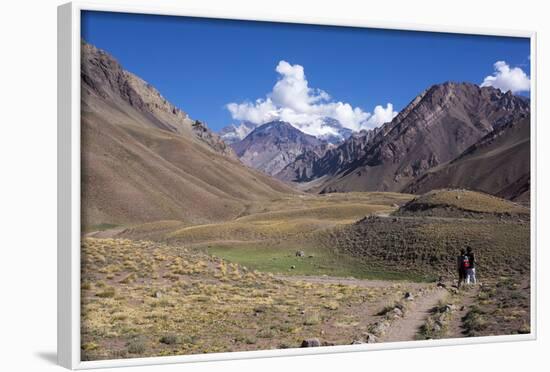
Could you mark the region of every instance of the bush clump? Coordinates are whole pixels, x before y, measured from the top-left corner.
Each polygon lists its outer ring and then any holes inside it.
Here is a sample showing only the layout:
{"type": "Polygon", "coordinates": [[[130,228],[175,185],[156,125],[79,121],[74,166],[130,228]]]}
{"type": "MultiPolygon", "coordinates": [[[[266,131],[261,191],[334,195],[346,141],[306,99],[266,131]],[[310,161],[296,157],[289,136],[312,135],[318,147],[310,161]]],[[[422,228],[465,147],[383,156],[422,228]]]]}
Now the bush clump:
{"type": "Polygon", "coordinates": [[[102,298],[111,298],[115,296],[116,292],[114,287],[113,287],[108,286],[104,287],[103,291],[96,293],[96,296],[102,298]]]}
{"type": "Polygon", "coordinates": [[[172,345],[180,343],[180,339],[177,335],[173,334],[169,334],[162,336],[159,341],[164,344],[168,345],[172,345]]]}
{"type": "Polygon", "coordinates": [[[145,352],[147,348],[147,346],[145,338],[139,337],[128,342],[127,347],[127,351],[132,354],[141,354],[145,352]]]}

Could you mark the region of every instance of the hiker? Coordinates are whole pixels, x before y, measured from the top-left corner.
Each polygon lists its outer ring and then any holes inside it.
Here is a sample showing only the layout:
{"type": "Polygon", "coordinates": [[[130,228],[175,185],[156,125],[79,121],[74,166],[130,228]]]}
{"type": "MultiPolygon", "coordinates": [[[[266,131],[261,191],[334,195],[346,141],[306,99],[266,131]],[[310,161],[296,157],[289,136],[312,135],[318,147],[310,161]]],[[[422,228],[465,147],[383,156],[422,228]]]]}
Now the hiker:
{"type": "Polygon", "coordinates": [[[466,277],[466,267],[464,266],[469,266],[468,262],[468,258],[466,255],[466,251],[463,249],[461,249],[460,253],[457,257],[458,282],[457,288],[459,289],[462,283],[465,281],[466,277]]]}
{"type": "Polygon", "coordinates": [[[475,257],[472,248],[468,245],[466,255],[468,256],[469,266],[466,271],[466,283],[469,284],[475,284],[477,283],[475,270],[475,257]]]}

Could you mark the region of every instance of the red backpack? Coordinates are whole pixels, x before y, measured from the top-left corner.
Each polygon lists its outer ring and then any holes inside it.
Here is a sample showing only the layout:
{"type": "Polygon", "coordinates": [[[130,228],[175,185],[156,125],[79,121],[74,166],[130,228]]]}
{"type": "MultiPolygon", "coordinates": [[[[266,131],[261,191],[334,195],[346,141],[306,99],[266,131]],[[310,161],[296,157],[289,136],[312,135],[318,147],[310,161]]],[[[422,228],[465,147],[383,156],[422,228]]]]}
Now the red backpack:
{"type": "Polygon", "coordinates": [[[467,255],[463,255],[465,256],[462,256],[462,265],[461,263],[462,269],[468,269],[470,267],[470,263],[469,258],[467,255]]]}

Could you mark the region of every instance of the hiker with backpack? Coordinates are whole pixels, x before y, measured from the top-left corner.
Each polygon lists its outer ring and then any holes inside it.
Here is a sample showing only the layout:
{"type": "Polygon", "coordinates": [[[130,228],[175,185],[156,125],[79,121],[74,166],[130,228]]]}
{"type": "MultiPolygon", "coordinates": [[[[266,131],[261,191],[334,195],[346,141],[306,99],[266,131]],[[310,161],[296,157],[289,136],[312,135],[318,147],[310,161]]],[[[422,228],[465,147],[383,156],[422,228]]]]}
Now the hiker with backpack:
{"type": "Polygon", "coordinates": [[[466,254],[468,257],[469,266],[466,270],[466,283],[469,284],[475,284],[477,283],[475,270],[475,257],[472,248],[468,245],[466,254]]]}
{"type": "Polygon", "coordinates": [[[457,287],[459,290],[461,285],[466,279],[466,271],[469,266],[469,259],[464,249],[461,249],[460,254],[457,258],[458,281],[457,287]]]}

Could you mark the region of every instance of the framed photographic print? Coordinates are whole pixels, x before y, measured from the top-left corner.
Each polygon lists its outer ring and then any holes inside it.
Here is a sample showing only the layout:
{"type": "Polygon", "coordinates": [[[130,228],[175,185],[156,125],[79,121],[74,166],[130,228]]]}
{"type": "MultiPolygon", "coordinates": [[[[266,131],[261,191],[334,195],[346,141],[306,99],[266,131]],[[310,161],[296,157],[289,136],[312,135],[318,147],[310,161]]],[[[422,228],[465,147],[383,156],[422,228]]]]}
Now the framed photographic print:
{"type": "Polygon", "coordinates": [[[528,340],[535,338],[535,173],[535,33],[368,23],[367,18],[354,21],[188,11],[184,9],[138,8],[73,2],[59,7],[58,271],[58,352],[60,364],[73,369],[359,351],[473,343],[528,340]]]}

